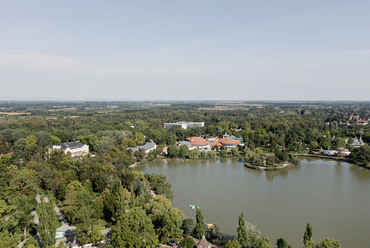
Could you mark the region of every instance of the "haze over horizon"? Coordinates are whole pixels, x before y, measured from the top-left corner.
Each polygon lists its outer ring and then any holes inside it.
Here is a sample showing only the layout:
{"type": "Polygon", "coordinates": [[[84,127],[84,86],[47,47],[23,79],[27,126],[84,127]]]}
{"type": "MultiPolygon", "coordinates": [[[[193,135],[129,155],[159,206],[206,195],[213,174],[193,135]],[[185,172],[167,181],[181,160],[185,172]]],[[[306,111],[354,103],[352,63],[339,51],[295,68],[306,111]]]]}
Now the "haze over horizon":
{"type": "Polygon", "coordinates": [[[99,1],[93,0],[69,1],[16,1],[6,0],[1,2],[0,15],[0,100],[95,100],[99,101],[158,100],[288,100],[322,101],[345,100],[369,101],[370,83],[370,2],[363,0],[345,1],[339,0],[299,2],[290,0],[282,1],[197,1],[99,1]]]}

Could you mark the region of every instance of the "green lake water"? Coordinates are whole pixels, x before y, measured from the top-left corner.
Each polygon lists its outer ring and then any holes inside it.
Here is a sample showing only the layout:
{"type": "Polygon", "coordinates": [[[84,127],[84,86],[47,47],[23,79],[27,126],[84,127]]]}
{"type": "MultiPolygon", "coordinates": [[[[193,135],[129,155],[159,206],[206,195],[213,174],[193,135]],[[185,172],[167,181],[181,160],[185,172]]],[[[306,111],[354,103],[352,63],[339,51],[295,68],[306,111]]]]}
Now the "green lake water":
{"type": "Polygon", "coordinates": [[[200,205],[207,223],[220,223],[225,233],[235,235],[236,231],[238,215],[243,212],[246,220],[254,224],[260,230],[270,238],[271,243],[275,244],[277,238],[283,237],[294,247],[302,247],[302,241],[306,223],[310,223],[313,228],[314,240],[317,241],[325,237],[330,237],[340,241],[343,247],[364,248],[370,247],[370,171],[352,164],[327,160],[313,159],[305,159],[301,161],[299,166],[274,172],[264,172],[245,168],[239,159],[228,159],[206,160],[189,161],[176,159],[164,160],[156,160],[136,168],[147,173],[164,174],[172,185],[174,196],[172,205],[181,209],[187,216],[195,217],[195,211],[188,207],[189,204],[200,205]]]}

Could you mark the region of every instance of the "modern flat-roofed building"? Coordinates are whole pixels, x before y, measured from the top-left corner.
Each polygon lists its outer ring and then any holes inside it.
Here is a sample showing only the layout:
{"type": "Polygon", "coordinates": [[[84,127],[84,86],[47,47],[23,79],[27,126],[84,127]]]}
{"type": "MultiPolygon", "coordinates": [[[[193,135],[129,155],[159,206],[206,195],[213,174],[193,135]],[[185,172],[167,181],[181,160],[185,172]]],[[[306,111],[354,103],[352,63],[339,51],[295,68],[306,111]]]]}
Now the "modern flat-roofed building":
{"type": "Polygon", "coordinates": [[[181,126],[181,128],[186,129],[189,127],[204,127],[204,122],[190,122],[180,121],[182,122],[170,123],[165,123],[164,126],[165,128],[169,129],[173,127],[174,126],[181,126]]]}

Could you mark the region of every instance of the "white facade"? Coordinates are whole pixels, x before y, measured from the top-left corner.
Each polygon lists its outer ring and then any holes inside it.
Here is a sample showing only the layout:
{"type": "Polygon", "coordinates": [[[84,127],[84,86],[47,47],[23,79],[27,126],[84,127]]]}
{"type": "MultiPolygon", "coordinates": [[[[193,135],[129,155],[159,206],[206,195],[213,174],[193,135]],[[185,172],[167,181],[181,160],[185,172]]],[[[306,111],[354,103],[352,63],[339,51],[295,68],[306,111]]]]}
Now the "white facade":
{"type": "Polygon", "coordinates": [[[324,150],[323,153],[325,155],[335,156],[338,152],[339,151],[333,150],[324,150]]]}
{"type": "Polygon", "coordinates": [[[183,121],[185,122],[169,123],[165,123],[164,126],[165,128],[169,129],[173,127],[174,126],[181,126],[182,129],[187,129],[189,127],[204,127],[204,122],[187,122],[183,121]]]}
{"type": "Polygon", "coordinates": [[[49,146],[49,153],[53,150],[61,150],[66,154],[70,154],[72,158],[73,157],[84,156],[88,154],[89,152],[89,146],[80,142],[69,142],[65,143],[57,143],[59,144],[49,146]]]}

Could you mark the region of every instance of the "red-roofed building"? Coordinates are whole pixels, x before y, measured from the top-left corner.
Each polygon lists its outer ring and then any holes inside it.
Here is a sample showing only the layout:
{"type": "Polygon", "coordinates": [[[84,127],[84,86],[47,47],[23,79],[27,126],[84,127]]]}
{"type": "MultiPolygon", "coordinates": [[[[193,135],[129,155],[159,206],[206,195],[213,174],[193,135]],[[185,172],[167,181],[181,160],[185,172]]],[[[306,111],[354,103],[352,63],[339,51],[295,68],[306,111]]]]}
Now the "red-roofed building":
{"type": "Polygon", "coordinates": [[[208,141],[203,139],[199,140],[195,140],[190,142],[190,145],[189,150],[191,150],[197,148],[201,150],[210,150],[210,145],[208,141]]]}
{"type": "Polygon", "coordinates": [[[240,140],[236,139],[231,139],[221,138],[223,139],[219,139],[219,141],[226,149],[230,149],[234,147],[237,147],[239,145],[244,146],[244,145],[240,140]]]}

